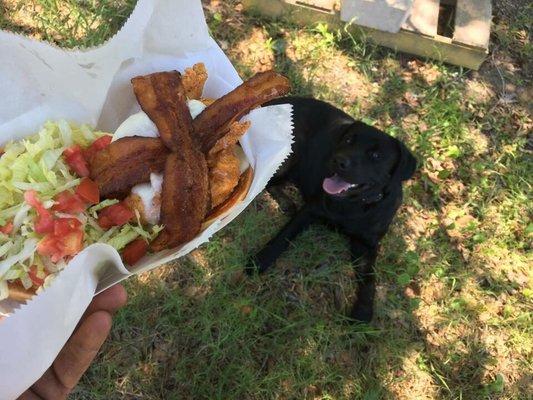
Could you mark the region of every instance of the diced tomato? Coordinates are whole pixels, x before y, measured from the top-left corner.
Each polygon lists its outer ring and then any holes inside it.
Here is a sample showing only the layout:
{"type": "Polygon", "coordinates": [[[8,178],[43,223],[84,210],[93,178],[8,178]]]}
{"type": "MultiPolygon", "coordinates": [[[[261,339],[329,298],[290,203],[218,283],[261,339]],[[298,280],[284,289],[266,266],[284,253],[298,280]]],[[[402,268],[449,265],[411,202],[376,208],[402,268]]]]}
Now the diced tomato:
{"type": "Polygon", "coordinates": [[[42,208],[43,210],[44,208],[43,204],[40,201],[37,196],[37,192],[33,190],[29,190],[24,193],[24,198],[26,202],[29,205],[36,209],[39,214],[42,208]]]}
{"type": "Polygon", "coordinates": [[[82,177],[89,177],[90,173],[87,162],[83,155],[81,147],[78,145],[74,145],[64,150],[63,155],[67,163],[72,170],[77,174],[82,177]]]}
{"type": "Polygon", "coordinates": [[[34,228],[36,233],[42,234],[49,233],[53,231],[54,227],[54,222],[53,218],[50,213],[46,215],[40,216],[34,224],[34,228]]]}
{"type": "Polygon", "coordinates": [[[95,141],[87,148],[83,151],[86,160],[91,160],[92,157],[97,153],[105,148],[110,144],[112,140],[112,136],[108,135],[107,135],[100,138],[95,141]]]}
{"type": "Polygon", "coordinates": [[[82,250],[83,246],[83,240],[84,234],[82,230],[78,230],[70,233],[62,238],[61,239],[63,247],[63,256],[74,256],[82,250]]]}
{"type": "Polygon", "coordinates": [[[35,286],[38,287],[42,286],[44,283],[44,279],[38,277],[37,274],[37,267],[38,266],[35,265],[31,266],[29,271],[28,273],[29,277],[35,286]]]}
{"type": "Polygon", "coordinates": [[[105,216],[100,216],[98,219],[98,223],[101,228],[107,230],[114,226],[113,221],[108,217],[104,215],[105,216]]]}
{"type": "Polygon", "coordinates": [[[53,262],[57,262],[65,257],[74,256],[82,250],[83,246],[83,239],[84,233],[80,230],[74,230],[62,236],[50,234],[44,237],[38,244],[37,251],[40,255],[50,257],[53,262]]]}
{"type": "Polygon", "coordinates": [[[41,234],[53,232],[54,228],[54,220],[51,212],[45,208],[43,204],[39,200],[35,191],[32,190],[25,192],[24,197],[25,201],[37,211],[38,217],[34,224],[34,228],[36,232],[41,234]]]}
{"type": "Polygon", "coordinates": [[[78,219],[74,218],[61,218],[54,221],[54,235],[60,237],[68,234],[74,231],[79,230],[82,224],[78,219]]]}
{"type": "Polygon", "coordinates": [[[0,232],[6,235],[9,235],[13,230],[13,222],[11,221],[2,227],[0,227],[0,232]]]}
{"type": "Polygon", "coordinates": [[[82,200],[88,204],[95,204],[99,203],[100,199],[99,187],[94,181],[89,178],[83,178],[80,184],[76,189],[76,193],[82,200]]]}
{"type": "Polygon", "coordinates": [[[116,204],[109,206],[101,210],[99,214],[98,222],[100,226],[104,229],[108,229],[114,226],[121,226],[129,222],[134,216],[133,212],[126,206],[124,202],[121,202],[116,204]]]}
{"type": "Polygon", "coordinates": [[[136,239],[127,245],[124,249],[122,253],[122,257],[125,263],[131,266],[135,264],[147,253],[148,247],[147,242],[143,239],[136,239]]]}
{"type": "Polygon", "coordinates": [[[43,256],[47,256],[51,258],[52,262],[57,262],[63,258],[63,248],[62,244],[59,239],[59,238],[53,235],[46,235],[39,243],[37,249],[38,254],[43,256]]]}
{"type": "Polygon", "coordinates": [[[58,194],[55,199],[56,204],[51,208],[55,211],[67,213],[76,214],[82,212],[86,209],[86,205],[78,195],[65,191],[58,194]]]}

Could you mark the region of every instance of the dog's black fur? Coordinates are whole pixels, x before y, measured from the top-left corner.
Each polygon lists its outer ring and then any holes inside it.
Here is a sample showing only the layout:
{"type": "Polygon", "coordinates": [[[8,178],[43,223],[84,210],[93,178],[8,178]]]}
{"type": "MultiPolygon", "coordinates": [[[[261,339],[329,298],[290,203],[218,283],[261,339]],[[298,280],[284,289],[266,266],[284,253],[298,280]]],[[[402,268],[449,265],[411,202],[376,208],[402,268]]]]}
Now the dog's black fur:
{"type": "Polygon", "coordinates": [[[290,97],[276,100],[267,105],[291,103],[294,108],[294,129],[295,141],[292,155],[283,165],[269,184],[268,190],[274,194],[276,187],[288,181],[296,185],[303,197],[304,206],[296,212],[292,219],[251,261],[247,268],[248,273],[266,271],[288,247],[290,241],[315,222],[323,222],[349,236],[352,261],[356,267],[359,283],[358,297],[350,314],[354,320],[368,322],[372,319],[375,290],[374,267],[380,241],[387,231],[402,201],[402,182],[411,178],[416,168],[416,160],[404,144],[377,129],[355,120],[340,110],[326,103],[314,99],[290,97]],[[337,195],[328,194],[323,186],[324,180],[335,175],[336,182],[359,184],[337,195]]]}

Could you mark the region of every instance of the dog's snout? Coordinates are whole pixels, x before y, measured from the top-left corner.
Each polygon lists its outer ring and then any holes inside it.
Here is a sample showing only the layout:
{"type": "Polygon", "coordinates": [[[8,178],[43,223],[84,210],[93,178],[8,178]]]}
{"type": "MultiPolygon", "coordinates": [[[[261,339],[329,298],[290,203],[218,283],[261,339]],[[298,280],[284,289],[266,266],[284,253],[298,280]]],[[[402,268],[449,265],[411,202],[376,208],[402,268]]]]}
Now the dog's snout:
{"type": "Polygon", "coordinates": [[[346,171],[350,168],[351,164],[350,158],[345,155],[339,154],[335,156],[334,161],[335,165],[338,169],[340,171],[346,171]]]}

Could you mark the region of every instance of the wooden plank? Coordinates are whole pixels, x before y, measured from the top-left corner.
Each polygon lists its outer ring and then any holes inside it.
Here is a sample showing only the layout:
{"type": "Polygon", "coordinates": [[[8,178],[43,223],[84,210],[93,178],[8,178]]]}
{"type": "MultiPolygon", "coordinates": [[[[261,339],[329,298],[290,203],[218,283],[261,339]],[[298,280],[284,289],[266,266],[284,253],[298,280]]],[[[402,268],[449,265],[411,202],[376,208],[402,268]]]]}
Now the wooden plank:
{"type": "MultiPolygon", "coordinates": [[[[480,49],[452,42],[452,39],[437,35],[433,38],[416,33],[403,30],[397,33],[390,33],[363,27],[351,24],[349,29],[356,35],[360,35],[363,39],[369,39],[377,44],[403,52],[434,59],[441,60],[448,63],[465,67],[470,69],[477,70],[485,59],[488,53],[486,49],[480,49]]],[[[243,0],[243,4],[246,10],[254,10],[272,18],[286,18],[298,24],[307,26],[326,21],[332,29],[342,28],[347,25],[340,20],[338,13],[334,14],[320,13],[305,7],[290,5],[281,0],[243,0]]]]}
{"type": "Polygon", "coordinates": [[[396,34],[392,34],[375,30],[364,30],[364,34],[376,43],[395,50],[441,61],[475,70],[477,71],[487,56],[488,51],[484,49],[476,48],[452,42],[452,39],[441,36],[430,37],[403,30],[396,34]]]}
{"type": "Polygon", "coordinates": [[[413,0],[343,0],[341,10],[341,18],[343,21],[356,23],[358,25],[389,32],[394,33],[398,32],[408,17],[412,6],[413,0]]]}
{"type": "Polygon", "coordinates": [[[415,0],[409,17],[402,27],[402,29],[433,37],[437,35],[437,31],[439,15],[439,0],[415,0]]]}
{"type": "Polygon", "coordinates": [[[243,0],[242,2],[244,9],[254,11],[275,19],[284,17],[303,25],[309,25],[321,22],[325,22],[332,26],[341,27],[340,19],[336,10],[333,13],[319,12],[311,8],[295,4],[295,2],[290,3],[288,0],[243,0]]]}
{"type": "Polygon", "coordinates": [[[490,36],[490,30],[492,14],[491,0],[457,0],[455,25],[453,39],[456,42],[482,48],[488,48],[490,36]]]}
{"type": "Polygon", "coordinates": [[[301,6],[308,7],[320,12],[332,13],[335,11],[337,0],[284,0],[288,3],[301,6]]]}

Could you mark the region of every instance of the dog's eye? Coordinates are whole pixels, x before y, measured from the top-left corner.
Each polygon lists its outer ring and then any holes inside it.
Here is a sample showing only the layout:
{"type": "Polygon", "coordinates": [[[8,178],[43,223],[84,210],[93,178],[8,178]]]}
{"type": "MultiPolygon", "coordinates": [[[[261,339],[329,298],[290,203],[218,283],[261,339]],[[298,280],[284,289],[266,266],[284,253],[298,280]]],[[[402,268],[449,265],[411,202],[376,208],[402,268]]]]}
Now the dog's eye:
{"type": "Polygon", "coordinates": [[[350,135],[346,135],[344,139],[344,142],[347,144],[351,144],[352,142],[352,136],[350,135]]]}
{"type": "Polygon", "coordinates": [[[371,158],[374,160],[379,160],[381,156],[380,155],[378,152],[374,151],[370,153],[371,158]]]}

